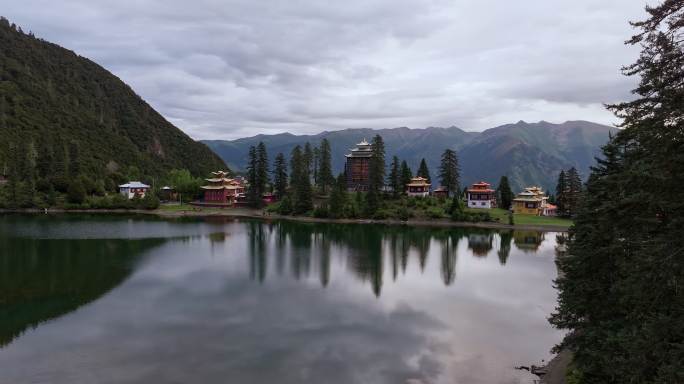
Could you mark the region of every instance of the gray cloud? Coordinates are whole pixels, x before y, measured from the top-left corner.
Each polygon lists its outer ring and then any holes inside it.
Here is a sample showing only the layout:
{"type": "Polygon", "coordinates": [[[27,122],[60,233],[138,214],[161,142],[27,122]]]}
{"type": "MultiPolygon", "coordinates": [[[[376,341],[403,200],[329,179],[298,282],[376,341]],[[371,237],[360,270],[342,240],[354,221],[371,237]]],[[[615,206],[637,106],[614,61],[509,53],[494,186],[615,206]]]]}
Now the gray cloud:
{"type": "Polygon", "coordinates": [[[292,132],[309,133],[348,127],[439,126],[456,125],[472,131],[522,119],[558,121],[580,118],[609,124],[616,120],[600,104],[628,98],[635,79],[624,78],[618,69],[636,58],[636,49],[622,45],[632,32],[627,21],[643,18],[645,1],[513,2],[502,0],[484,2],[437,0],[319,2],[300,0],[256,2],[246,0],[148,1],[85,1],[11,0],[2,6],[4,15],[27,30],[91,58],[124,80],[168,119],[195,138],[231,138],[260,133],[292,132]]]}

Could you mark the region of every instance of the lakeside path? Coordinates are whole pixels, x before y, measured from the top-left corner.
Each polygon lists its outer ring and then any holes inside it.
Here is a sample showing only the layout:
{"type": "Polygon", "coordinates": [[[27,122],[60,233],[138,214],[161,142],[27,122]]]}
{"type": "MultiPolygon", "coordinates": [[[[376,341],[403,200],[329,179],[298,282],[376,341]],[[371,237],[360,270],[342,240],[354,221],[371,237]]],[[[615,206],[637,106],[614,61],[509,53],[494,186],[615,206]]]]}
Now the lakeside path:
{"type": "MultiPolygon", "coordinates": [[[[282,220],[317,223],[369,224],[398,225],[434,227],[462,227],[519,230],[554,232],[567,232],[568,226],[541,224],[516,224],[512,225],[496,222],[456,222],[446,219],[434,219],[426,220],[410,219],[406,221],[397,220],[347,219],[337,219],[317,218],[305,216],[288,216],[273,214],[260,210],[245,208],[199,209],[176,209],[172,210],[163,208],[154,210],[131,210],[81,209],[76,210],[48,209],[48,214],[61,213],[88,213],[101,214],[114,213],[118,214],[127,213],[154,215],[169,218],[192,217],[221,217],[252,218],[270,220],[282,220]]],[[[42,209],[24,209],[22,210],[0,210],[0,213],[46,213],[42,209]]]]}

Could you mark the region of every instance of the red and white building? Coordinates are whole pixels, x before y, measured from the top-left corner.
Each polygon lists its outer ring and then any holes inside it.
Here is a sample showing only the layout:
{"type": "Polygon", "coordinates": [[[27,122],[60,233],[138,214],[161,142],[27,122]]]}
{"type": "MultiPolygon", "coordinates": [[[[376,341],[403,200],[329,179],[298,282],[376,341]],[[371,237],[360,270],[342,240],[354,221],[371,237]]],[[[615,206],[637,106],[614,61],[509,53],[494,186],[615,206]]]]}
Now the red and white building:
{"type": "Polygon", "coordinates": [[[245,190],[245,186],[241,179],[228,178],[228,172],[220,171],[216,172],[212,172],[212,178],[205,179],[209,184],[201,187],[204,191],[204,203],[217,204],[234,204],[239,198],[244,197],[245,190]]]}
{"type": "Polygon", "coordinates": [[[487,209],[496,208],[496,193],[494,189],[491,189],[491,184],[482,181],[473,184],[466,190],[467,198],[467,207],[472,208],[478,208],[487,209]]]}
{"type": "Polygon", "coordinates": [[[128,199],[132,199],[135,197],[144,198],[149,191],[150,190],[150,186],[142,183],[138,181],[131,181],[125,184],[119,185],[119,192],[128,199]]]}

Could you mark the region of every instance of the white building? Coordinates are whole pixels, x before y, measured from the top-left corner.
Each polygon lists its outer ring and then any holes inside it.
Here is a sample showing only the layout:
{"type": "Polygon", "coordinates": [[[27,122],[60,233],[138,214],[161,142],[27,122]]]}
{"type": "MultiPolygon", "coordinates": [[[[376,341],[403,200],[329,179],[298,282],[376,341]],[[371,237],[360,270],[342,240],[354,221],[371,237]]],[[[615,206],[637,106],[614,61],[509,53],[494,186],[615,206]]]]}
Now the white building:
{"type": "Polygon", "coordinates": [[[480,182],[472,184],[467,190],[467,206],[470,208],[477,208],[488,209],[496,207],[496,191],[490,188],[490,184],[480,180],[480,182]]]}
{"type": "Polygon", "coordinates": [[[149,192],[150,186],[142,183],[138,181],[131,181],[125,184],[119,185],[119,191],[121,194],[129,199],[136,197],[144,198],[147,192],[149,192]]]}

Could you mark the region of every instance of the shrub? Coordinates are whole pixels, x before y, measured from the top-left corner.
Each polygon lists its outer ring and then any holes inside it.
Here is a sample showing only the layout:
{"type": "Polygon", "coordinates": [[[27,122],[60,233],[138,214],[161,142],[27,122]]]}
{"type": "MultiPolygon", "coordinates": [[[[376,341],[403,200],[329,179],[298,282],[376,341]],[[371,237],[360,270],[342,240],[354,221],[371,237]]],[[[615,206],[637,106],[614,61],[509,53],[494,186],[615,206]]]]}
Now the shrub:
{"type": "Polygon", "coordinates": [[[282,215],[288,215],[292,214],[293,210],[293,206],[290,198],[287,194],[282,200],[280,203],[278,209],[279,207],[278,213],[282,215]]]}
{"type": "Polygon", "coordinates": [[[145,196],[139,203],[141,208],[149,210],[153,210],[159,208],[160,202],[156,195],[152,193],[149,193],[145,195],[145,196]]]}
{"type": "Polygon", "coordinates": [[[390,215],[388,211],[384,209],[379,209],[373,214],[372,219],[377,220],[383,220],[387,219],[390,215]]]}
{"type": "Polygon", "coordinates": [[[325,218],[329,217],[329,211],[327,206],[323,205],[316,207],[313,211],[313,216],[317,218],[325,218]]]}
{"type": "Polygon", "coordinates": [[[407,207],[403,206],[401,206],[397,211],[397,216],[399,220],[406,221],[411,217],[411,214],[407,207]]]}
{"type": "Polygon", "coordinates": [[[79,205],[83,203],[86,197],[86,192],[84,187],[80,181],[77,179],[72,181],[69,185],[67,193],[67,198],[69,203],[79,205]]]}
{"type": "Polygon", "coordinates": [[[438,207],[431,207],[427,209],[426,213],[429,218],[436,219],[444,217],[444,213],[442,209],[438,207]]]}
{"type": "Polygon", "coordinates": [[[111,208],[116,209],[127,209],[131,208],[131,203],[126,197],[122,195],[117,193],[111,198],[111,208]]]}

